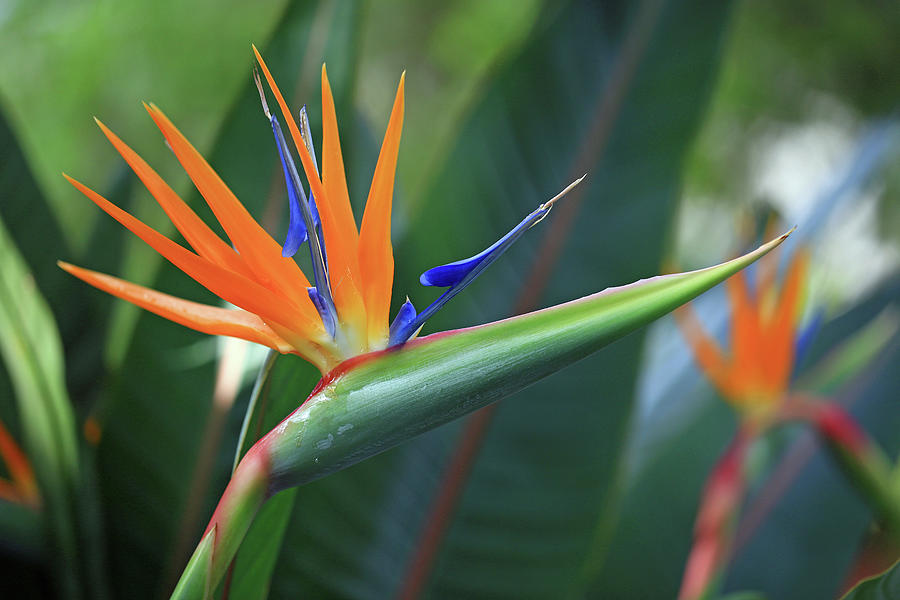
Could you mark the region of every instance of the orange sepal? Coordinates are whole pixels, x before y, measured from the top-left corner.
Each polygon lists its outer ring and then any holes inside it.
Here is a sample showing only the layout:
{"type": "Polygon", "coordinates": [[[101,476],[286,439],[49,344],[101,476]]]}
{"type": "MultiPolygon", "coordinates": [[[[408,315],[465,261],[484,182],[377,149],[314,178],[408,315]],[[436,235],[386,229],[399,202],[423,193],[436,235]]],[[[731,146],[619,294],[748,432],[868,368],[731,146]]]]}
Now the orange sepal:
{"type": "MultiPolygon", "coordinates": [[[[325,192],[325,202],[331,210],[336,231],[355,249],[358,237],[357,229],[350,202],[340,141],[336,113],[332,91],[327,77],[326,68],[323,63],[321,75],[323,140],[322,141],[322,182],[325,192]]],[[[355,265],[356,259],[355,254],[351,260],[355,265]]]]}
{"type": "Polygon", "coordinates": [[[799,309],[810,256],[806,250],[798,250],[788,267],[774,311],[765,328],[767,352],[762,356],[763,360],[765,382],[770,389],[783,393],[788,385],[794,362],[794,349],[797,321],[800,313],[799,309]]]}
{"type": "Polygon", "coordinates": [[[221,266],[240,273],[253,279],[253,274],[238,254],[215,234],[151,167],[133,150],[99,120],[95,118],[97,124],[105,135],[143,183],[160,205],[178,230],[199,255],[221,266]]]}
{"type": "Polygon", "coordinates": [[[179,298],[111,276],[58,261],[58,265],[65,271],[99,289],[176,323],[207,334],[235,337],[267,346],[282,353],[287,353],[294,350],[290,344],[280,337],[258,316],[244,310],[232,310],[198,303],[179,298]]]}
{"type": "Polygon", "coordinates": [[[163,134],[185,170],[214,213],[240,254],[254,272],[255,279],[263,285],[297,300],[306,312],[315,315],[315,309],[306,292],[309,282],[294,260],[281,256],[281,247],[253,218],[209,164],[162,112],[159,108],[152,104],[145,107],[163,134]]]}
{"type": "Polygon", "coordinates": [[[362,282],[362,292],[366,307],[370,347],[387,342],[389,312],[392,288],[394,263],[391,241],[391,213],[394,182],[404,111],[404,73],[400,79],[392,111],[371,184],[360,231],[358,255],[362,282]]]}
{"type": "Polygon", "coordinates": [[[256,314],[272,326],[276,324],[308,339],[324,339],[326,335],[317,314],[311,315],[299,308],[291,299],[280,296],[269,289],[241,275],[223,268],[187,250],[113,204],[89,188],[66,175],[69,181],[103,210],[139,237],[177,267],[215,294],[232,304],[256,314]]]}
{"type": "MultiPolygon", "coordinates": [[[[366,308],[358,287],[360,280],[357,251],[358,243],[358,234],[349,199],[333,97],[323,63],[321,78],[322,94],[323,145],[322,156],[322,184],[324,188],[324,201],[320,200],[318,205],[322,219],[326,245],[329,252],[332,289],[337,310],[341,320],[348,325],[350,331],[361,332],[365,337],[366,325],[366,308]]],[[[366,340],[359,340],[364,346],[366,340]]]]}

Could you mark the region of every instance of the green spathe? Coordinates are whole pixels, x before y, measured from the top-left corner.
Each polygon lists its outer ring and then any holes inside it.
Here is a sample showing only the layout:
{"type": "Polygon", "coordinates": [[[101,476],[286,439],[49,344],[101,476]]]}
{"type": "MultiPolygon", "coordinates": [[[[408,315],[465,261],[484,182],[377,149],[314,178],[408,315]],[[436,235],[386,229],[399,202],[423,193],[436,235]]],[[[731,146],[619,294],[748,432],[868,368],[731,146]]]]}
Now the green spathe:
{"type": "Polygon", "coordinates": [[[647,279],[539,311],[485,325],[426,337],[398,349],[372,354],[348,362],[327,377],[307,401],[264,438],[272,457],[271,491],[276,491],[305,483],[372,456],[410,438],[509,395],[574,362],[667,313],[704,292],[773,249],[787,237],[787,233],[752,252],[731,261],[702,270],[647,279]]]}

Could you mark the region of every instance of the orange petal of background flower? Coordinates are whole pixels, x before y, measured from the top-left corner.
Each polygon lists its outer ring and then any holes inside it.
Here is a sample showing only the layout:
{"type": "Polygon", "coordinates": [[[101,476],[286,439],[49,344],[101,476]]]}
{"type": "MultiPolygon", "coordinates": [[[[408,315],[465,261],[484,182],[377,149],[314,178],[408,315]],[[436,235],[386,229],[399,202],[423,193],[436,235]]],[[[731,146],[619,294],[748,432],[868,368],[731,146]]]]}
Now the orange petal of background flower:
{"type": "Polygon", "coordinates": [[[179,161],[216,216],[240,254],[253,271],[257,280],[268,288],[279,291],[299,304],[311,314],[315,314],[315,309],[305,290],[310,286],[308,280],[294,261],[281,255],[281,247],[255,220],[201,155],[157,107],[144,105],[165,137],[179,161]]]}
{"type": "Polygon", "coordinates": [[[791,261],[782,286],[781,292],[775,307],[775,311],[765,328],[766,344],[766,352],[762,355],[765,381],[768,387],[780,393],[786,389],[793,369],[796,327],[800,314],[799,310],[808,268],[809,254],[804,250],[798,250],[791,261]]]}
{"type": "Polygon", "coordinates": [[[361,226],[358,253],[363,296],[366,307],[370,345],[384,344],[387,338],[394,265],[390,233],[392,200],[395,173],[404,112],[404,73],[400,79],[391,115],[373,177],[361,226]]]}
{"type": "Polygon", "coordinates": [[[293,303],[291,299],[282,297],[254,281],[219,266],[187,250],[143,223],[79,182],[66,176],[72,184],[105,211],[180,269],[215,294],[232,304],[256,314],[269,323],[276,323],[309,339],[320,339],[326,335],[317,313],[309,314],[293,303]]]}
{"type": "Polygon", "coordinates": [[[94,118],[98,125],[116,149],[141,180],[169,217],[177,229],[198,254],[221,266],[240,273],[250,278],[254,277],[252,272],[236,252],[208,227],[144,160],[99,120],[94,118]]]}
{"type": "Polygon", "coordinates": [[[726,287],[730,301],[732,313],[731,345],[732,351],[732,383],[741,395],[754,394],[761,379],[761,353],[766,352],[761,335],[757,302],[751,297],[745,273],[740,271],[726,281],[726,287]]]}
{"type": "Polygon", "coordinates": [[[167,319],[206,334],[236,337],[267,346],[283,353],[290,352],[293,348],[256,315],[243,310],[233,310],[201,304],[172,296],[111,276],[85,269],[59,261],[59,266],[67,272],[91,285],[167,319]]]}
{"type": "Polygon", "coordinates": [[[716,341],[705,333],[690,304],[687,304],[675,310],[673,314],[680,329],[691,350],[699,368],[722,395],[731,398],[733,391],[730,376],[732,368],[729,361],[716,341]]]}

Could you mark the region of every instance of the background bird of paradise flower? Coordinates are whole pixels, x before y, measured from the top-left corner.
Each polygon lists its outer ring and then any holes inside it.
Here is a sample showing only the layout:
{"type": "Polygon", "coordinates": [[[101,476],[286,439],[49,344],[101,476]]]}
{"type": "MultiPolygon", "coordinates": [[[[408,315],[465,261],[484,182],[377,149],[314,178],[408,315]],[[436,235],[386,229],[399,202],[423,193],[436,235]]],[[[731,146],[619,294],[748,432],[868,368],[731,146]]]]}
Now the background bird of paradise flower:
{"type": "MultiPolygon", "coordinates": [[[[773,204],[810,247],[810,305],[823,321],[794,381],[818,387],[854,414],[890,457],[900,448],[896,316],[898,293],[897,160],[895,11],[839,3],[710,3],[650,0],[634,3],[452,2],[433,7],[394,0],[381,2],[160,3],[142,10],[118,3],[9,3],[0,17],[0,98],[3,112],[0,216],[4,226],[2,343],[5,370],[0,385],[0,416],[37,470],[43,508],[56,497],[69,498],[68,510],[55,514],[0,500],[0,544],[4,582],[25,597],[89,590],[108,597],[157,597],[170,589],[225,483],[259,353],[238,343],[206,339],[94,293],[56,271],[59,256],[199,301],[210,302],[191,282],[157,260],[70,190],[58,171],[77,173],[115,201],[156,225],[161,214],[93,128],[94,113],[123,135],[183,193],[191,189],[137,103],[152,100],[171,115],[269,231],[281,238],[287,217],[280,170],[250,77],[250,41],[260,45],[294,108],[308,100],[316,131],[318,73],[324,59],[335,94],[352,198],[364,198],[398,73],[407,69],[407,109],[394,201],[395,299],[427,303],[435,294],[412,286],[421,270],[477,252],[570,180],[589,171],[584,187],[429,326],[431,331],[480,323],[652,275],[673,258],[689,267],[718,262],[734,251],[743,216],[773,204]],[[58,429],[29,426],[29,408],[40,405],[58,429]],[[32,398],[22,394],[21,381],[43,382],[32,398]],[[13,269],[16,247],[27,270],[13,269]]],[[[667,319],[497,406],[330,477],[279,496],[261,516],[279,536],[249,536],[238,557],[230,597],[389,597],[673,597],[679,588],[704,479],[736,428],[733,416],[697,374],[672,321],[667,319]]],[[[769,598],[833,598],[859,567],[897,555],[873,524],[871,511],[811,438],[789,429],[767,437],[751,453],[748,496],[722,590],[760,590],[769,598]]],[[[318,378],[314,369],[288,358],[274,365],[263,432],[318,378]]],[[[710,330],[724,332],[725,292],[707,294],[695,305],[710,330]]]]}

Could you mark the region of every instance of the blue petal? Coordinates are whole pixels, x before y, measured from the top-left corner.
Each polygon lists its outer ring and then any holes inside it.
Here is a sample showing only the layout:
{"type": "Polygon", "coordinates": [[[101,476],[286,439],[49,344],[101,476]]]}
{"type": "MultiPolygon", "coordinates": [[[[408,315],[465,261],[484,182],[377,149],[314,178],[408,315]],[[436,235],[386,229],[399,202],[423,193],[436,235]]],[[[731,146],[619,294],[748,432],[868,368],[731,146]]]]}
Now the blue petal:
{"type": "Polygon", "coordinates": [[[389,345],[394,345],[406,341],[411,334],[406,333],[410,325],[415,321],[417,314],[415,309],[408,297],[399,310],[397,315],[390,326],[389,333],[389,345]]]}
{"type": "Polygon", "coordinates": [[[317,290],[315,287],[308,287],[307,290],[309,296],[321,317],[323,325],[328,333],[332,338],[335,336],[336,328],[335,318],[330,309],[328,303],[317,290]]]}
{"type": "Polygon", "coordinates": [[[420,277],[420,283],[425,286],[444,287],[452,287],[458,285],[472,273],[472,279],[497,258],[507,249],[529,228],[549,213],[549,206],[545,208],[539,208],[530,214],[514,228],[492,245],[475,256],[432,268],[424,272],[420,277]]]}
{"type": "MultiPolygon", "coordinates": [[[[303,190],[298,190],[290,174],[288,160],[292,167],[296,169],[291,156],[286,154],[279,140],[280,127],[276,119],[273,115],[270,119],[276,139],[276,144],[281,162],[288,192],[289,206],[289,220],[288,231],[282,251],[282,256],[291,257],[298,251],[301,245],[307,241],[309,235],[302,214],[300,204],[300,196],[303,190]]],[[[314,199],[310,195],[310,207],[315,227],[321,226],[318,212],[314,199]]]]}

